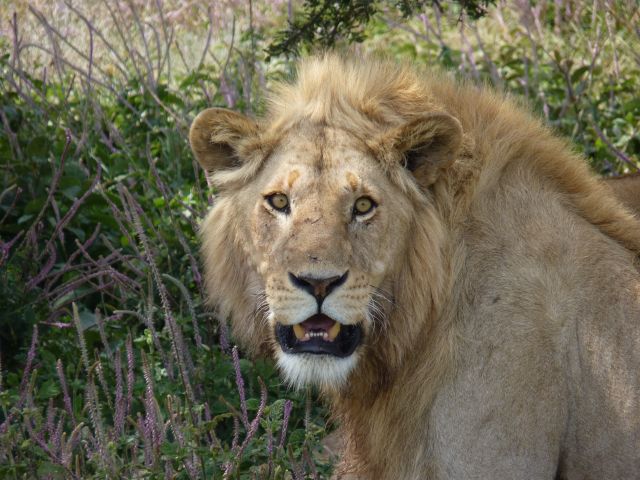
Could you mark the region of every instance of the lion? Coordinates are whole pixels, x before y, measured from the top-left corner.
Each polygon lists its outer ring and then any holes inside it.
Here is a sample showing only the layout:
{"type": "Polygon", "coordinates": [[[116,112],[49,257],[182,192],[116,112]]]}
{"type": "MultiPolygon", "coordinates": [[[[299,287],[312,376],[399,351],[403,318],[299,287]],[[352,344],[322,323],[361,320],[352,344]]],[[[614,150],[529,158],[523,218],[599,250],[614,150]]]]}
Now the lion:
{"type": "Polygon", "coordinates": [[[200,231],[208,300],[222,318],[230,318],[233,336],[250,355],[271,355],[288,384],[316,386],[339,424],[345,444],[335,478],[390,479],[589,479],[640,478],[640,224],[574,151],[517,102],[491,90],[460,82],[446,75],[383,59],[345,57],[329,53],[302,60],[295,81],[275,85],[260,119],[218,108],[206,109],[194,119],[189,135],[192,151],[218,193],[200,231]]]}

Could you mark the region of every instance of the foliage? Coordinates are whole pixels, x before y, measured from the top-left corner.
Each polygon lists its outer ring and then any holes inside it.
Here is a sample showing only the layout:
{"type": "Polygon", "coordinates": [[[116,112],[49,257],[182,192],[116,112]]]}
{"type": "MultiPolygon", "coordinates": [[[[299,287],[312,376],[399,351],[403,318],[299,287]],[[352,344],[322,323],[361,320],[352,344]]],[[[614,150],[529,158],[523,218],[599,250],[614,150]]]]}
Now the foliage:
{"type": "Polygon", "coordinates": [[[599,172],[608,174],[637,171],[640,164],[640,103],[636,95],[640,87],[640,58],[637,54],[640,43],[640,33],[636,27],[638,12],[635,2],[600,2],[590,3],[565,0],[559,2],[510,2],[492,10],[492,15],[464,25],[452,25],[451,19],[433,10],[407,21],[391,9],[370,25],[368,48],[381,50],[398,58],[404,58],[416,63],[443,67],[459,77],[479,83],[484,83],[506,92],[536,110],[539,115],[560,134],[572,139],[577,149],[584,153],[599,172]]]}
{"type": "MultiPolygon", "coordinates": [[[[385,3],[392,3],[404,17],[408,18],[430,7],[442,10],[443,6],[441,0],[396,0],[392,2],[384,2],[365,0],[348,1],[344,0],[335,1],[329,0],[305,0],[301,10],[293,20],[289,21],[287,28],[277,32],[275,41],[268,48],[269,56],[285,55],[296,55],[301,47],[330,48],[335,47],[338,42],[349,44],[363,41],[366,37],[364,27],[369,23],[371,19],[381,11],[385,3]]],[[[473,19],[478,19],[486,13],[486,8],[489,4],[493,4],[496,0],[453,0],[450,4],[460,9],[460,14],[465,13],[473,19]]]]}
{"type": "MultiPolygon", "coordinates": [[[[323,452],[321,440],[332,427],[313,393],[289,391],[279,379],[271,361],[245,359],[227,335],[226,324],[206,309],[195,234],[212,198],[201,171],[192,158],[185,138],[190,118],[211,104],[258,113],[263,107],[261,92],[289,74],[290,63],[266,52],[274,32],[283,24],[285,15],[276,2],[216,2],[217,8],[202,9],[201,2],[167,0],[164,7],[139,6],[133,2],[104,2],[89,12],[64,2],[53,12],[33,1],[15,14],[0,9],[10,28],[0,36],[0,438],[0,478],[24,478],[327,478],[333,459],[323,452]]],[[[640,154],[640,59],[632,2],[509,2],[497,4],[485,17],[473,22],[458,22],[460,11],[472,3],[443,4],[441,10],[426,1],[351,2],[340,11],[321,10],[330,3],[304,3],[300,23],[314,4],[319,14],[309,41],[362,42],[362,51],[381,50],[395,57],[448,70],[471,81],[489,83],[529,102],[554,129],[572,138],[600,172],[636,171],[640,154]]]]}
{"type": "MultiPolygon", "coordinates": [[[[184,72],[168,71],[169,53],[176,46],[167,30],[164,44],[147,53],[143,42],[107,45],[119,62],[108,72],[90,56],[101,47],[96,40],[93,52],[73,51],[67,36],[35,7],[31,13],[53,41],[51,60],[61,66],[57,76],[30,67],[29,49],[21,49],[18,35],[11,50],[19,53],[0,57],[0,118],[4,135],[0,136],[1,197],[0,202],[0,327],[3,377],[0,383],[0,478],[268,478],[301,477],[307,472],[325,475],[331,464],[317,455],[325,424],[323,410],[306,400],[306,392],[290,392],[280,381],[271,363],[246,361],[229,342],[224,321],[215,320],[202,306],[204,295],[195,232],[210,203],[206,183],[185,142],[189,117],[210,104],[246,109],[259,102],[250,95],[258,68],[249,68],[246,59],[255,40],[249,35],[237,42],[225,65],[197,64],[184,72]]],[[[127,11],[114,12],[122,25],[130,22],[134,32],[138,21],[127,11]]],[[[88,23],[92,38],[115,42],[96,25],[88,23]]]]}

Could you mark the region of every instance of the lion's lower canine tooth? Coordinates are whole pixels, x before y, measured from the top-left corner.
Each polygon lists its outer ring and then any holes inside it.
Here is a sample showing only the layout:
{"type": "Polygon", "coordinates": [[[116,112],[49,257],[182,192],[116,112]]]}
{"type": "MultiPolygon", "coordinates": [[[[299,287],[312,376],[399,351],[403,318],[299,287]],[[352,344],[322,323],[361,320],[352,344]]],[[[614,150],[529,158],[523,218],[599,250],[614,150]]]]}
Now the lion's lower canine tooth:
{"type": "Polygon", "coordinates": [[[340,323],[336,321],[333,326],[329,329],[328,334],[328,336],[329,340],[333,341],[337,336],[340,331],[341,326],[340,323]]]}
{"type": "Polygon", "coordinates": [[[293,326],[293,328],[296,338],[299,340],[303,339],[305,335],[305,329],[299,324],[297,324],[293,326]]]}

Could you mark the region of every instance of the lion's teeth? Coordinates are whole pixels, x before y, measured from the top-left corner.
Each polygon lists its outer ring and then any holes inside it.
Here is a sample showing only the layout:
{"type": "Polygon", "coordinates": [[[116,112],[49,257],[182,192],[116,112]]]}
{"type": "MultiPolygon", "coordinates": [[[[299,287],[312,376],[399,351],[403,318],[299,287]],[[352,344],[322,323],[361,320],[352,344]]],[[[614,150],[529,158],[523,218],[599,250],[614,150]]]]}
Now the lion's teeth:
{"type": "Polygon", "coordinates": [[[305,329],[299,324],[294,324],[293,327],[294,332],[297,339],[300,340],[304,338],[305,336],[309,335],[305,333],[305,329]]]}
{"type": "Polygon", "coordinates": [[[329,330],[328,332],[327,339],[330,341],[336,340],[335,339],[339,333],[341,328],[341,324],[340,323],[336,321],[329,330]]]}
{"type": "Polygon", "coordinates": [[[308,332],[306,335],[311,338],[322,338],[326,340],[328,337],[328,335],[326,331],[310,331],[312,332],[308,332]]]}
{"type": "Polygon", "coordinates": [[[307,331],[301,324],[297,324],[293,325],[294,333],[298,341],[306,341],[312,338],[321,338],[325,341],[333,341],[339,333],[340,329],[340,324],[336,321],[328,331],[322,330],[307,331]]]}

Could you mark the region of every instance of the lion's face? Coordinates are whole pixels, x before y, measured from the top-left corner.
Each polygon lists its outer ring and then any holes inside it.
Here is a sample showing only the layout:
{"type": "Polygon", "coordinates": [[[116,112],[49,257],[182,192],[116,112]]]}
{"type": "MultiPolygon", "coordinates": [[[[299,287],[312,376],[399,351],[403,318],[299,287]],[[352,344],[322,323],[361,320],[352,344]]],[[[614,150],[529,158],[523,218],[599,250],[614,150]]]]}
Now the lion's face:
{"type": "MultiPolygon", "coordinates": [[[[239,114],[219,109],[202,111],[191,126],[190,139],[195,156],[221,191],[201,231],[208,293],[223,315],[230,315],[235,336],[247,347],[255,352],[269,345],[284,375],[293,385],[314,384],[326,389],[340,388],[363,358],[392,343],[395,349],[413,338],[412,327],[393,325],[390,313],[397,308],[394,277],[402,267],[407,248],[412,247],[412,230],[415,226],[416,209],[430,209],[426,190],[442,168],[453,160],[460,144],[461,130],[458,121],[445,113],[434,112],[407,122],[380,127],[368,137],[325,122],[301,121],[278,132],[277,127],[261,125],[239,114]]],[[[416,295],[426,295],[424,288],[416,295]]]]}
{"type": "Polygon", "coordinates": [[[290,134],[266,162],[251,188],[242,194],[242,203],[251,209],[251,240],[255,253],[254,259],[264,290],[264,307],[272,334],[276,340],[276,356],[281,369],[293,384],[314,383],[326,386],[342,383],[354,366],[367,335],[384,314],[390,299],[383,285],[392,265],[397,264],[407,240],[409,202],[389,180],[380,166],[362,144],[340,130],[325,127],[290,134]]]}

